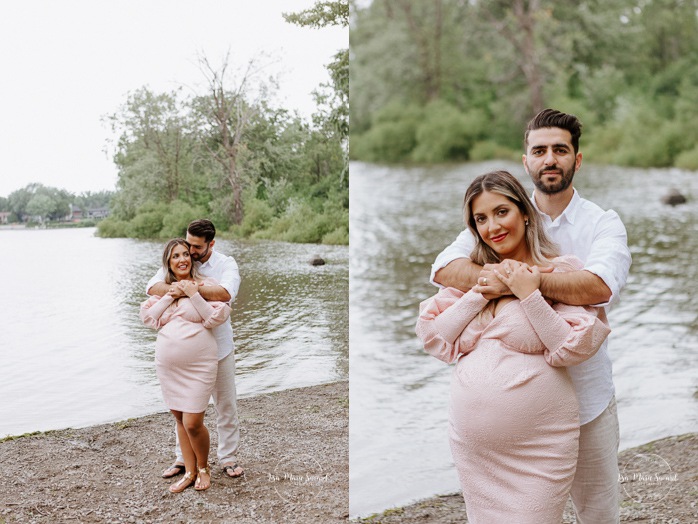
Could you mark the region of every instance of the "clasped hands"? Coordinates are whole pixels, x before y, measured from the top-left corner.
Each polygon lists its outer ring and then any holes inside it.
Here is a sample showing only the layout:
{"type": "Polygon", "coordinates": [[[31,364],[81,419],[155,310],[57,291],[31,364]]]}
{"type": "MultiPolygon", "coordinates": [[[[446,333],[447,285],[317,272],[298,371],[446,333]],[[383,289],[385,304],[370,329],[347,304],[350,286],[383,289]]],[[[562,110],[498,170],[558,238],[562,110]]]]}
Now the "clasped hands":
{"type": "Polygon", "coordinates": [[[199,291],[199,284],[193,281],[189,280],[183,280],[181,281],[173,282],[170,287],[167,294],[171,296],[176,299],[185,296],[190,297],[199,291]]]}
{"type": "Polygon", "coordinates": [[[547,273],[552,271],[553,267],[546,267],[530,266],[525,263],[514,260],[507,259],[498,264],[485,264],[478,277],[476,285],[471,289],[475,292],[480,293],[490,301],[505,295],[514,295],[522,301],[541,286],[541,273],[547,273]]]}

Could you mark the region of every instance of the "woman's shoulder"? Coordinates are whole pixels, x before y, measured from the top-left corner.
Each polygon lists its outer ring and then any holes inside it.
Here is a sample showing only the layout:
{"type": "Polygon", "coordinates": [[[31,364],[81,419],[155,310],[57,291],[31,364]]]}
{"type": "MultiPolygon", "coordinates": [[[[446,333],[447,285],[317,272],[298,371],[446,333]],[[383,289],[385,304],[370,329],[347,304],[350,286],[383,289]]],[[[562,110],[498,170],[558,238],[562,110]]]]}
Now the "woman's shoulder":
{"type": "Polygon", "coordinates": [[[563,255],[553,259],[551,262],[554,268],[554,272],[562,272],[577,271],[583,269],[584,265],[582,261],[577,257],[573,255],[563,255]]]}

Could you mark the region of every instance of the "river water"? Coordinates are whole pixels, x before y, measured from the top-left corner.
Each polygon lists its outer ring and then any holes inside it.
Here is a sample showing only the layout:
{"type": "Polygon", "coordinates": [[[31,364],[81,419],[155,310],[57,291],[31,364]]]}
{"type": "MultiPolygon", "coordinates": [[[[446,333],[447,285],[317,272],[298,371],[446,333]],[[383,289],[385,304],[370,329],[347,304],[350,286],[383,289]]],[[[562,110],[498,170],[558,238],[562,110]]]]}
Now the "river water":
{"type": "MultiPolygon", "coordinates": [[[[158,268],[164,242],[96,238],[93,229],[0,230],[0,241],[5,254],[0,261],[0,315],[2,331],[0,346],[0,437],[34,431],[84,426],[165,411],[153,364],[156,332],[142,325],[138,316],[139,305],[145,298],[145,284],[158,268]]],[[[235,334],[238,394],[243,397],[262,393],[329,382],[348,378],[348,247],[271,242],[216,241],[216,250],[234,256],[240,267],[242,283],[231,317],[235,334]],[[307,259],[318,253],[328,262],[323,266],[311,266],[307,259]]]]}
{"type": "MultiPolygon", "coordinates": [[[[436,494],[459,491],[458,482],[449,451],[446,431],[450,368],[424,352],[414,334],[419,302],[436,292],[428,282],[430,266],[438,252],[455,238],[462,228],[461,208],[464,191],[473,177],[494,169],[507,168],[532,191],[532,184],[519,163],[496,162],[433,167],[399,168],[353,163],[350,172],[350,379],[350,515],[366,515],[436,494]]],[[[698,295],[695,291],[698,278],[698,173],[669,169],[647,170],[586,166],[575,176],[575,185],[583,197],[617,211],[627,227],[633,260],[629,279],[618,304],[611,312],[610,353],[613,363],[621,433],[621,450],[669,435],[698,431],[698,295]],[[660,198],[671,186],[681,189],[689,198],[689,204],[672,208],[660,203],[660,198]]]]}

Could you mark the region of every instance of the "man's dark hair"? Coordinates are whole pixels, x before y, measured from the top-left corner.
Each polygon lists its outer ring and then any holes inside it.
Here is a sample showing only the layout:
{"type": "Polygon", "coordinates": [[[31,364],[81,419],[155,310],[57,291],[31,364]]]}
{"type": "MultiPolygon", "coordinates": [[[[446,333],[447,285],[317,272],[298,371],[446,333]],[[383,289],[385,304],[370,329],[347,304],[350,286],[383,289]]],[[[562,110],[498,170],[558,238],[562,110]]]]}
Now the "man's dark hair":
{"type": "Polygon", "coordinates": [[[569,131],[571,135],[571,143],[573,147],[575,155],[579,152],[579,139],[582,133],[582,124],[576,116],[568,114],[552,109],[544,109],[531,119],[527,125],[524,138],[524,147],[527,151],[528,143],[528,138],[530,131],[545,128],[560,128],[569,131]]]}
{"type": "Polygon", "coordinates": [[[198,237],[202,237],[205,239],[206,243],[210,243],[215,237],[216,231],[214,226],[212,222],[206,219],[201,219],[191,222],[188,226],[187,231],[190,235],[198,237]]]}

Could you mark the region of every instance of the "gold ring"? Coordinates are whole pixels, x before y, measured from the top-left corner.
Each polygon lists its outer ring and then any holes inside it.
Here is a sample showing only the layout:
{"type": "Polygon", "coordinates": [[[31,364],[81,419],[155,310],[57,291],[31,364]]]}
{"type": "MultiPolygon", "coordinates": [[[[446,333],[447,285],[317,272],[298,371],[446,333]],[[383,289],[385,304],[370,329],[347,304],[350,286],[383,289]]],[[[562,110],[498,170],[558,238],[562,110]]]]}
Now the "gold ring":
{"type": "Polygon", "coordinates": [[[485,285],[487,285],[487,279],[485,276],[483,279],[483,285],[487,286],[485,285]]]}
{"type": "Polygon", "coordinates": [[[511,270],[507,269],[506,272],[509,276],[510,275],[512,274],[511,270]]]}

